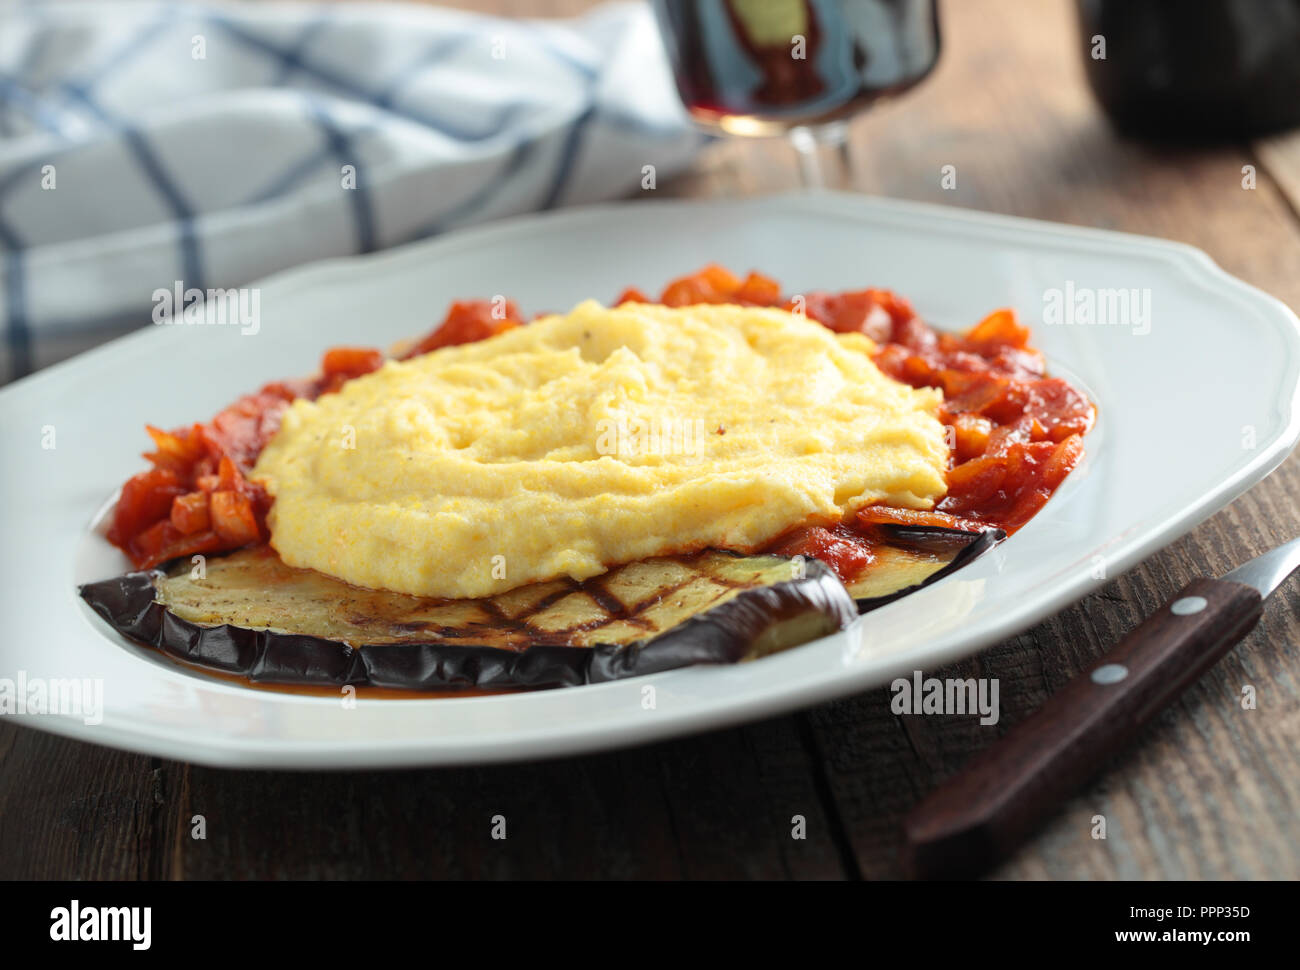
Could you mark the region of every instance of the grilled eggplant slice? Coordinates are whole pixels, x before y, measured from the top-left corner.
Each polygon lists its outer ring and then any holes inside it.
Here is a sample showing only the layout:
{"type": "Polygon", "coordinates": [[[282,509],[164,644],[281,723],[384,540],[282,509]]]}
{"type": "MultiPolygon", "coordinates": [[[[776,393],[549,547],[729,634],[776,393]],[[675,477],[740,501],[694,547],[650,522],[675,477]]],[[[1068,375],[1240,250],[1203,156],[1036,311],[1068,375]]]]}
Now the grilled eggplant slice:
{"type": "Polygon", "coordinates": [[[1006,533],[999,529],[971,532],[931,526],[909,526],[882,524],[876,526],[886,541],[874,545],[877,560],[846,584],[857,603],[860,612],[864,613],[894,601],[923,586],[931,584],[964,567],[1006,538],[1006,533]]]}
{"type": "Polygon", "coordinates": [[[741,556],[717,551],[629,564],[582,584],[566,581],[538,584],[482,600],[435,600],[356,588],[316,572],[288,567],[266,546],[209,560],[204,578],[191,578],[188,565],[172,572],[140,572],[81,587],[81,597],[116,629],[184,661],[265,682],[328,685],[365,685],[417,689],[559,686],[601,682],[703,663],[733,663],[775,652],[842,629],[858,614],[853,601],[831,569],[814,560],[799,565],[773,555],[741,556]]]}
{"type": "Polygon", "coordinates": [[[420,690],[560,686],[602,682],[697,664],[736,663],[792,647],[846,627],[857,613],[872,610],[961,568],[1005,537],[1002,532],[965,533],[945,528],[880,526],[886,541],[876,545],[876,561],[846,587],[825,564],[813,559],[800,563],[773,554],[743,555],[711,550],[689,556],[651,559],[618,567],[585,583],[562,580],[526,586],[482,600],[439,600],[358,588],[319,573],[287,566],[269,546],[251,547],[208,561],[205,575],[193,576],[187,562],[168,571],[137,572],[80,587],[80,596],[115,629],[183,661],[263,682],[326,686],[363,685],[420,690]]]}

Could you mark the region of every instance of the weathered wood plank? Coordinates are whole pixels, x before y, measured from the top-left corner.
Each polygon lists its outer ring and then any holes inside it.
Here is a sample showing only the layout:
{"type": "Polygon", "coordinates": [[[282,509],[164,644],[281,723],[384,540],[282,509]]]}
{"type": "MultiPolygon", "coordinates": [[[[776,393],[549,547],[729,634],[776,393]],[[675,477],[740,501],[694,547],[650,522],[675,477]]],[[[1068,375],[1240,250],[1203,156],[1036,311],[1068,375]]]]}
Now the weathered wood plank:
{"type": "Polygon", "coordinates": [[[0,724],[0,879],[155,879],[167,876],[165,853],[176,816],[174,777],[154,759],[67,740],[7,722],[0,724]]]}
{"type": "Polygon", "coordinates": [[[674,879],[679,878],[841,879],[846,873],[795,718],[622,752],[543,763],[438,771],[311,773],[226,771],[138,757],[0,723],[0,878],[199,878],[203,879],[362,878],[674,879]],[[804,816],[807,838],[792,839],[792,816],[804,816]],[[191,838],[194,815],[204,816],[206,840],[191,838]],[[505,817],[505,840],[491,837],[497,815],[505,817]]]}

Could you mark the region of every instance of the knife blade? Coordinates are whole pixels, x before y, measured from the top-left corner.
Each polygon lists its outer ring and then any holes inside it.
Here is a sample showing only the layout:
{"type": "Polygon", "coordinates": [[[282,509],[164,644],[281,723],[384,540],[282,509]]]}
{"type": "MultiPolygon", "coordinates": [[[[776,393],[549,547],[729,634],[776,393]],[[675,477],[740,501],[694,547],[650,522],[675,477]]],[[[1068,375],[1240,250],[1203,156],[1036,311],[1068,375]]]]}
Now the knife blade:
{"type": "Polygon", "coordinates": [[[902,870],[912,878],[973,877],[1012,852],[1063,799],[1084,785],[1125,744],[1254,628],[1261,616],[1264,601],[1300,566],[1300,537],[1272,549],[1217,579],[1196,578],[1053,696],[1040,709],[970,761],[961,771],[922,800],[903,821],[902,870]]]}

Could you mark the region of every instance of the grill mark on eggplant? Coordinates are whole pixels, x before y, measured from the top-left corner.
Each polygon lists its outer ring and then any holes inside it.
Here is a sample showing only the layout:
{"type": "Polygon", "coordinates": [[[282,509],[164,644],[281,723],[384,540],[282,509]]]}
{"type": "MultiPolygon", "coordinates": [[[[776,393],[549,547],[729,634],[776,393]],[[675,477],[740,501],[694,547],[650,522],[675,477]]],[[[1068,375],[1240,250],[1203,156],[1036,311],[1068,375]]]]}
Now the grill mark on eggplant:
{"type": "MultiPolygon", "coordinates": [[[[520,616],[536,614],[554,605],[581,587],[566,577],[565,581],[567,585],[563,588],[546,595],[531,607],[521,612],[520,616]]],[[[503,618],[511,622],[516,622],[511,618],[507,618],[502,614],[503,618]]],[[[499,607],[494,607],[499,614],[499,607]]],[[[520,628],[524,628],[521,623],[520,628]]]]}
{"type": "MultiPolygon", "coordinates": [[[[626,620],[641,619],[640,614],[678,592],[697,577],[693,576],[689,578],[657,590],[649,596],[629,607],[623,607],[617,597],[606,591],[609,601],[615,604],[619,604],[619,608],[626,610],[626,615],[619,618],[626,620]]],[[[690,565],[679,558],[675,560],[684,565],[690,565]]],[[[717,581],[716,577],[709,576],[712,580],[717,581]]],[[[603,591],[603,584],[598,585],[603,591]]],[[[597,602],[604,606],[598,598],[597,602]]]]}
{"type": "Polygon", "coordinates": [[[632,615],[639,611],[640,604],[625,604],[609,591],[605,586],[602,578],[598,576],[584,584],[584,589],[592,598],[608,615],[613,616],[624,614],[632,615]]]}
{"type": "Polygon", "coordinates": [[[488,599],[483,602],[483,607],[490,615],[494,622],[509,622],[511,618],[507,617],[505,613],[493,599],[488,599]]]}
{"type": "MultiPolygon", "coordinates": [[[[653,630],[655,625],[640,615],[648,608],[658,605],[697,579],[698,574],[656,591],[646,598],[629,605],[621,600],[605,586],[603,575],[595,577],[570,589],[557,591],[545,597],[534,607],[521,613],[517,618],[507,618],[491,599],[484,601],[485,607],[505,624],[512,625],[517,631],[541,638],[556,638],[556,642],[562,642],[562,635],[569,637],[577,633],[587,632],[612,623],[627,623],[646,630],[653,630]],[[520,618],[539,613],[577,591],[586,592],[607,615],[587,622],[547,631],[541,630],[520,618]]],[[[709,572],[706,577],[712,582],[732,589],[744,588],[746,584],[709,572]]],[[[694,557],[665,557],[688,568],[695,568],[694,557]]]]}

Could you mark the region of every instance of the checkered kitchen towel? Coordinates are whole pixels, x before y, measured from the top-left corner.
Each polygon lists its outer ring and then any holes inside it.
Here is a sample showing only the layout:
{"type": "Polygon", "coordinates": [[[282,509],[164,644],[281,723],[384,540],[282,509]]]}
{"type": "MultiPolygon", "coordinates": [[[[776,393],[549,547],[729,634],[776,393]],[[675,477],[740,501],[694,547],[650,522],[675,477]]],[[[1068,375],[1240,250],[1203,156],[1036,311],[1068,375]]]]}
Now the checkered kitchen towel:
{"type": "Polygon", "coordinates": [[[649,10],[640,4],[611,4],[575,21],[513,21],[417,5],[248,3],[0,2],[0,380],[16,377],[151,320],[151,295],[158,287],[232,287],[304,261],[379,249],[487,218],[622,195],[639,187],[646,164],[663,177],[686,165],[703,139],[690,129],[675,95],[649,10]]]}

